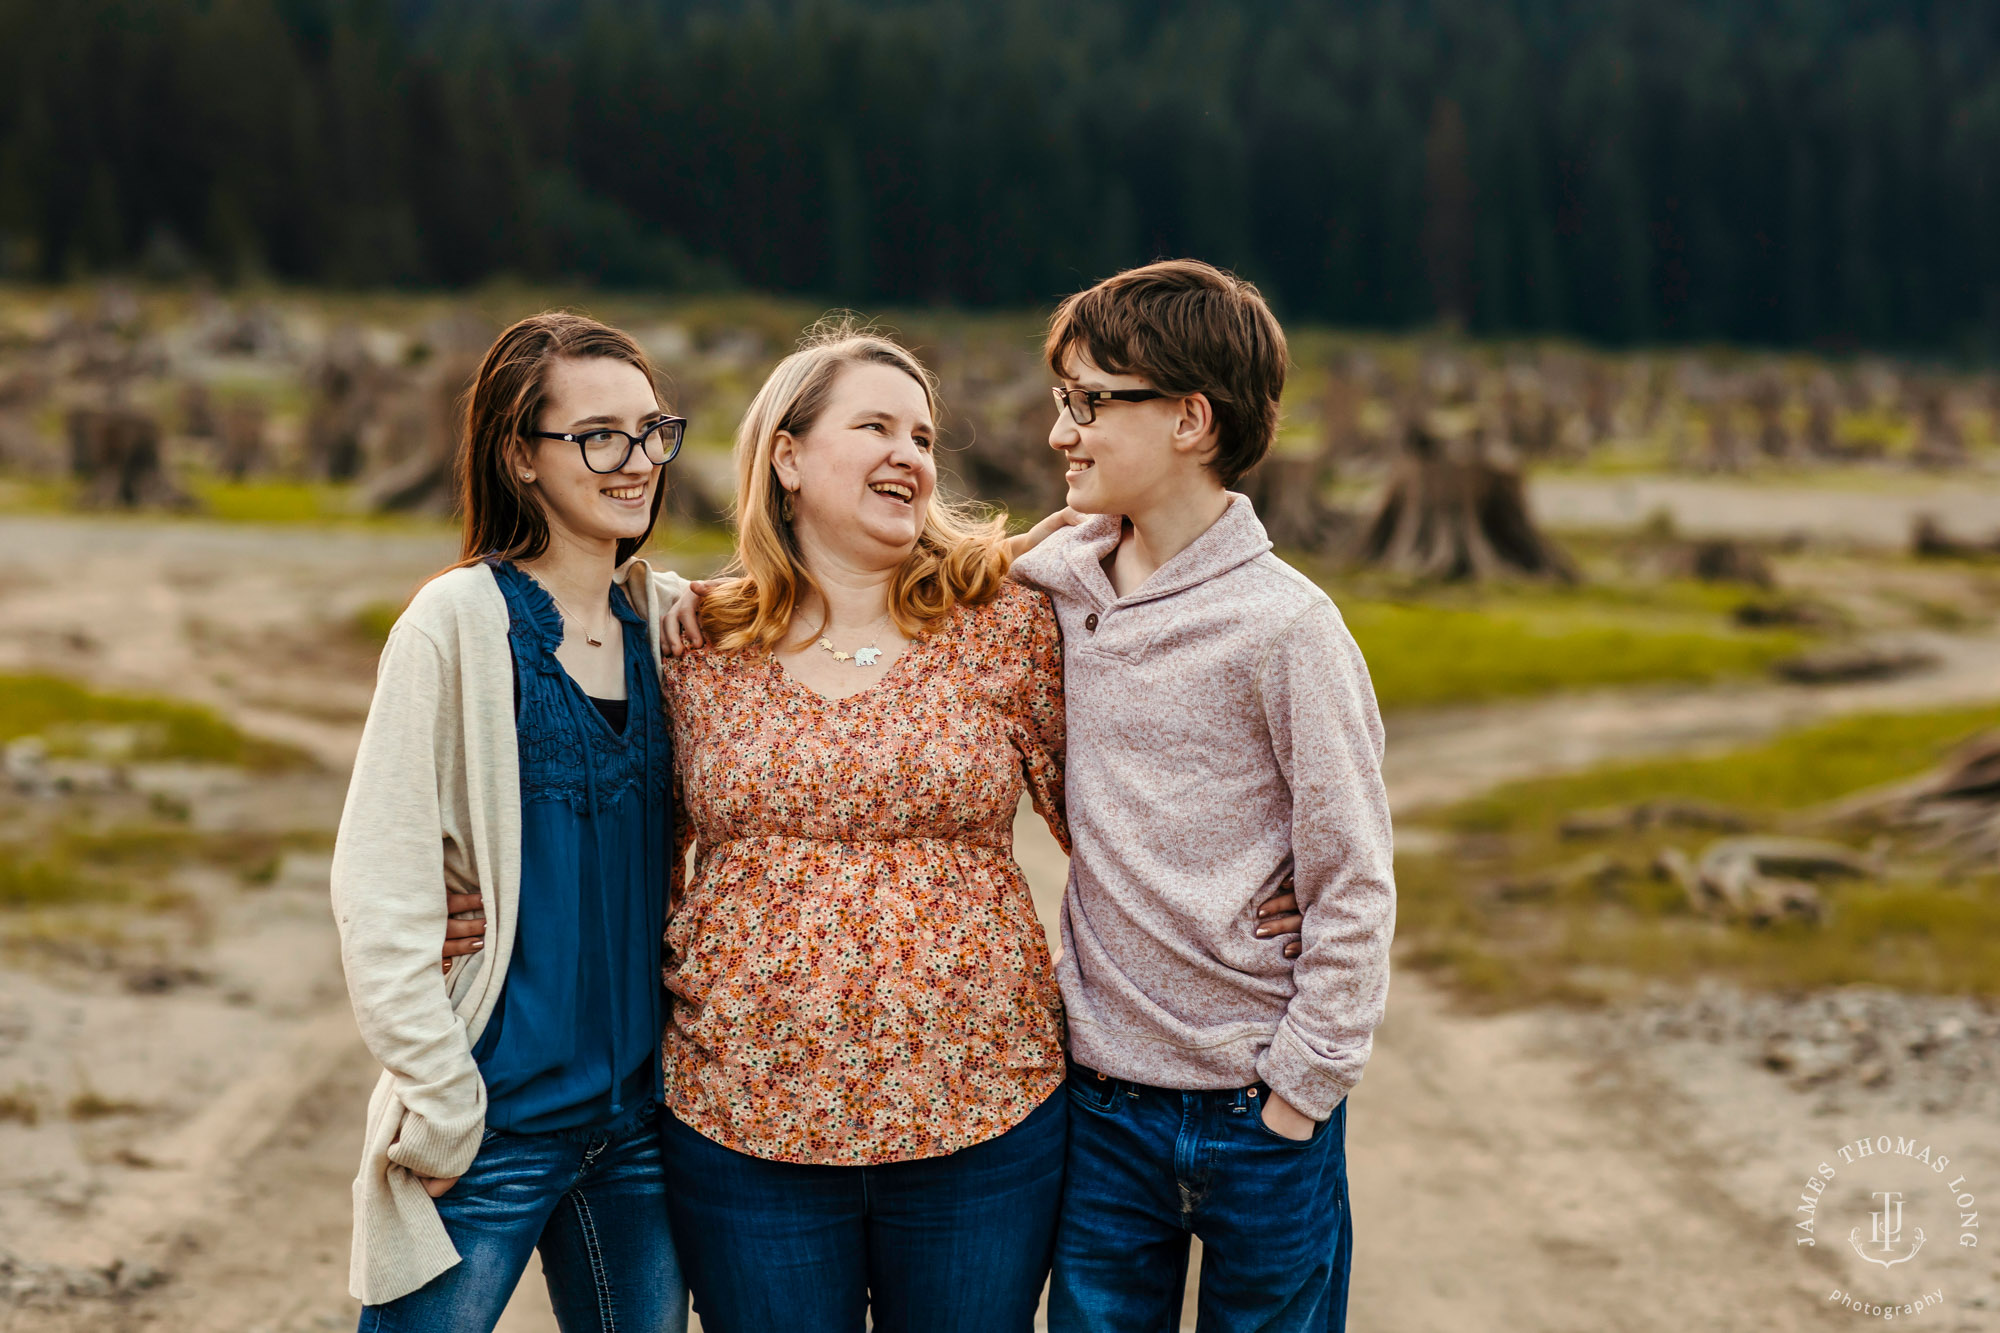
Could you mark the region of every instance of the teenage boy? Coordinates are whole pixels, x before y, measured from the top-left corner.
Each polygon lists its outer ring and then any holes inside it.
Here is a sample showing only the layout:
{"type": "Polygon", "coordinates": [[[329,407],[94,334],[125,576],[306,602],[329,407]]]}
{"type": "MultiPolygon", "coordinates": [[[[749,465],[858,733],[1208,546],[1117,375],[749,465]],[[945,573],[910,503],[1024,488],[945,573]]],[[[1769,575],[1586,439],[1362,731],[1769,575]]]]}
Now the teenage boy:
{"type": "Polygon", "coordinates": [[[1064,301],[1045,342],[1059,409],[1049,443],[1067,458],[1068,506],[1091,517],[1050,537],[1014,565],[1016,576],[1051,593],[1063,632],[1068,718],[1067,801],[1074,852],[1063,906],[1060,980],[1068,1018],[1072,1127],[1050,1302],[1051,1333],[1151,1333],[1177,1327],[1191,1234],[1203,1240],[1199,1327],[1206,1331],[1343,1329],[1351,1245],[1344,1157],[1344,1099],[1360,1078],[1385,1006],[1394,911],[1390,819],[1379,769],[1384,738],[1365,663],[1328,595],[1276,557],[1249,500],[1229,489],[1267,453],[1275,433],[1288,353],[1282,330],[1253,286],[1203,263],[1171,260],[1124,272],[1064,301]],[[1302,953],[1292,962],[1256,935],[1258,905],[1291,879],[1304,917],[1302,953]]]}

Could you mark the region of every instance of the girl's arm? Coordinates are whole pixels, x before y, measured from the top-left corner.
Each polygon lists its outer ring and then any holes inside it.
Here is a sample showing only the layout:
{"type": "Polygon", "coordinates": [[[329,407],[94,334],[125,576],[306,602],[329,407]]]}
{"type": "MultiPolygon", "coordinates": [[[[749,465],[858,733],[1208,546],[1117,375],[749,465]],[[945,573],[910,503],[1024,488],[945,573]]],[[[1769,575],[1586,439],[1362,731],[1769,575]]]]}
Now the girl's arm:
{"type": "Polygon", "coordinates": [[[1015,535],[1007,540],[1007,553],[1010,560],[1017,560],[1061,528],[1083,522],[1086,515],[1067,507],[1049,514],[1025,533],[1015,535]]]}
{"type": "Polygon", "coordinates": [[[336,842],[331,883],[346,980],[361,1036],[393,1079],[394,1093],[407,1112],[389,1159],[422,1177],[445,1179],[461,1175],[474,1158],[484,1125],[485,1092],[462,1019],[454,1012],[437,961],[446,936],[447,902],[437,734],[438,718],[459,706],[457,680],[448,678],[436,645],[420,630],[401,624],[386,643],[336,842]]]}
{"type": "Polygon", "coordinates": [[[1026,669],[1013,706],[1012,727],[1015,745],[1022,757],[1024,776],[1033,807],[1042,815],[1065,854],[1071,851],[1065,804],[1064,758],[1066,742],[1066,723],[1060,631],[1047,595],[1037,592],[1028,600],[1027,623],[1022,659],[1026,669]]]}

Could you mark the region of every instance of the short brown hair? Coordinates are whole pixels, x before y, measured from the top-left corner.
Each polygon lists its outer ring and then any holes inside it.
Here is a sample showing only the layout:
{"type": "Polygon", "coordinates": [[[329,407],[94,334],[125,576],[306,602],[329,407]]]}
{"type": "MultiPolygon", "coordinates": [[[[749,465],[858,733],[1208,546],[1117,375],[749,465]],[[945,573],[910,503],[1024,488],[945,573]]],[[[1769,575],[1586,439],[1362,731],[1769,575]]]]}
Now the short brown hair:
{"type": "MultiPolygon", "coordinates": [[[[564,311],[549,311],[522,319],[501,333],[484,356],[466,394],[458,468],[458,486],[464,513],[460,565],[474,564],[490,555],[512,561],[535,560],[547,550],[550,528],[540,502],[517,475],[520,452],[531,448],[530,434],[547,399],[548,372],[559,359],[609,358],[629,364],[644,374],[659,398],[659,379],[645,354],[628,334],[584,316],[564,311]]],[[[615,560],[621,566],[648,542],[668,484],[662,467],[644,535],[617,541],[615,560]]]]}
{"type": "Polygon", "coordinates": [[[1070,354],[1080,347],[1092,363],[1110,374],[1143,376],[1154,387],[1172,395],[1204,394],[1213,406],[1218,447],[1212,465],[1225,486],[1232,486],[1264,457],[1275,438],[1288,359],[1285,335],[1255,285],[1199,260],[1164,260],[1122,272],[1064,300],[1055,312],[1043,351],[1050,369],[1061,377],[1070,354]]]}

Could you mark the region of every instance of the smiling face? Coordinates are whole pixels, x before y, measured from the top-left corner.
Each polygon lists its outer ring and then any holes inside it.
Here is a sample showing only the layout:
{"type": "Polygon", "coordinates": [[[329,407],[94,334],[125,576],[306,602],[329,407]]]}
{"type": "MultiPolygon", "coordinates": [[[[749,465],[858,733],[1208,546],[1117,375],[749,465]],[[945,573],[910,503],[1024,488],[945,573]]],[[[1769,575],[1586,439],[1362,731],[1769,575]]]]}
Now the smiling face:
{"type": "MultiPolygon", "coordinates": [[[[649,461],[643,449],[632,448],[620,470],[610,473],[594,473],[586,464],[579,444],[556,440],[530,440],[525,467],[536,475],[533,485],[552,530],[587,545],[643,538],[649,527],[654,493],[661,480],[662,467],[649,461]]],[[[582,435],[594,428],[610,427],[635,435],[663,415],[649,378],[634,365],[610,357],[562,358],[551,363],[545,386],[545,400],[534,430],[582,435]]]]}
{"type": "Polygon", "coordinates": [[[791,524],[809,561],[831,558],[859,568],[880,569],[898,566],[917,545],[936,486],[935,427],[925,389],[909,374],[894,366],[865,362],[843,365],[830,389],[824,409],[801,435],[779,431],[770,458],[779,481],[792,495],[795,516],[791,524]]]}
{"type": "MultiPolygon", "coordinates": [[[[1058,410],[1048,444],[1065,455],[1066,505],[1082,513],[1131,515],[1147,513],[1185,492],[1188,486],[1220,486],[1205,464],[1214,454],[1214,431],[1207,400],[1200,395],[1133,402],[1098,401],[1093,422],[1079,427],[1066,409],[1058,410]]],[[[1104,372],[1079,351],[1071,354],[1061,382],[1067,387],[1101,390],[1148,389],[1154,387],[1141,377],[1104,372]]]]}

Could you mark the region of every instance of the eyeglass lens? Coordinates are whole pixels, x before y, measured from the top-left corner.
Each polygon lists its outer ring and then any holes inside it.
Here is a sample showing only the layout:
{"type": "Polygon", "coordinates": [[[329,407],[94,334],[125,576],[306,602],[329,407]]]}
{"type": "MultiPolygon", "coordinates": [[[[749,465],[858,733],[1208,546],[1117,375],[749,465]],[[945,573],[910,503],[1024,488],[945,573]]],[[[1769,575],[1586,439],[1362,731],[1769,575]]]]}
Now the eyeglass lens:
{"type": "Polygon", "coordinates": [[[1081,425],[1091,424],[1094,419],[1094,405],[1087,391],[1079,389],[1066,389],[1058,388],[1056,392],[1060,407],[1066,407],[1074,424],[1081,425]]]}
{"type": "Polygon", "coordinates": [[[621,431],[607,429],[588,433],[581,439],[586,463],[592,470],[603,473],[614,472],[623,468],[634,445],[642,447],[648,460],[655,465],[665,465],[678,451],[683,426],[681,422],[669,420],[658,422],[637,439],[621,431]]]}

